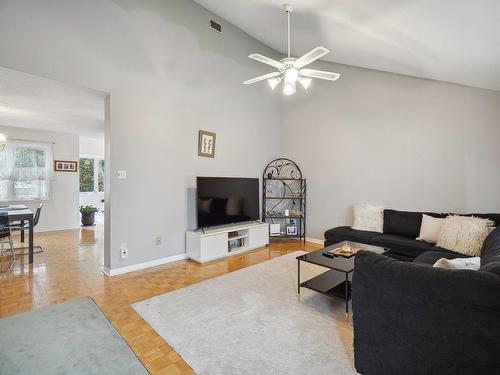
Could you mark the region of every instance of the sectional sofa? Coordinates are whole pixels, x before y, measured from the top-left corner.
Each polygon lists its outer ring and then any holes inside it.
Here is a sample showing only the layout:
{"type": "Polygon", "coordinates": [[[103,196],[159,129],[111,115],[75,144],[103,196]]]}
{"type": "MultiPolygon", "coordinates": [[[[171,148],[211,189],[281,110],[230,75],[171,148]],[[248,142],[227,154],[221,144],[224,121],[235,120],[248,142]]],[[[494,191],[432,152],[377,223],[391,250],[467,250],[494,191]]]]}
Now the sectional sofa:
{"type": "MultiPolygon", "coordinates": [[[[384,254],[397,260],[410,261],[430,251],[439,253],[439,258],[452,258],[463,257],[462,255],[450,251],[416,239],[419,235],[422,218],[422,214],[443,218],[451,214],[449,213],[415,212],[400,211],[389,209],[385,209],[384,216],[383,233],[357,230],[352,229],[348,226],[341,226],[327,230],[324,234],[325,238],[324,242],[325,246],[344,241],[349,241],[385,247],[391,250],[384,254]]],[[[482,218],[487,218],[495,222],[495,226],[500,225],[500,214],[496,213],[488,214],[467,214],[466,216],[472,215],[482,218]]]]}
{"type": "Polygon", "coordinates": [[[355,231],[345,226],[327,231],[326,243],[347,240],[385,246],[391,249],[386,256],[363,250],[356,254],[352,288],[355,363],[358,372],[364,375],[412,374],[466,375],[470,374],[493,375],[500,374],[500,251],[500,239],[499,214],[480,214],[474,215],[494,220],[498,226],[484,241],[481,251],[481,266],[479,271],[436,268],[432,267],[435,261],[442,257],[450,259],[464,256],[415,240],[419,232],[417,216],[422,214],[386,210],[383,234],[370,232],[355,231]]]}

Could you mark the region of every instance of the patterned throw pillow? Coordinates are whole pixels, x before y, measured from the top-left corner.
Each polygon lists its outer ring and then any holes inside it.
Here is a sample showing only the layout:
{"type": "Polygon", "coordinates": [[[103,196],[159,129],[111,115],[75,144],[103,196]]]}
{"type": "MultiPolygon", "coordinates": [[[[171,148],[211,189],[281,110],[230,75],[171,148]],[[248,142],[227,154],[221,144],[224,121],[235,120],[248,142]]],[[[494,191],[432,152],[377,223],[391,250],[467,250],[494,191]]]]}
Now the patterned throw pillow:
{"type": "Polygon", "coordinates": [[[358,204],[353,207],[353,222],[352,229],[368,231],[383,233],[383,215],[384,207],[378,207],[367,204],[358,204]]]}
{"type": "Polygon", "coordinates": [[[484,241],[494,228],[493,229],[494,222],[487,219],[483,219],[475,217],[454,216],[450,215],[445,220],[436,245],[443,248],[465,255],[472,256],[480,256],[481,248],[484,241]]]}

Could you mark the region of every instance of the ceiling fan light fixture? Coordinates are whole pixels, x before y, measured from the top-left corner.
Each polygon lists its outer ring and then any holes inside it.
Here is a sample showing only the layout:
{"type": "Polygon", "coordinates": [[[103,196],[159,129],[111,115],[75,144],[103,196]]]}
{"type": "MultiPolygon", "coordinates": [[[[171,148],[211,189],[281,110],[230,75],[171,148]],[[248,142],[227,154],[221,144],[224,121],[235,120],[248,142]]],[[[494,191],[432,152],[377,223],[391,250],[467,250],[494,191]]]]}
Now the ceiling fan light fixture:
{"type": "Polygon", "coordinates": [[[310,85],[312,81],[312,79],[310,78],[305,78],[301,77],[300,76],[299,81],[305,90],[307,90],[310,85]]]}
{"type": "Polygon", "coordinates": [[[289,96],[295,94],[296,90],[296,86],[295,83],[285,83],[283,90],[283,94],[289,96]]]}
{"type": "Polygon", "coordinates": [[[287,15],[287,56],[279,61],[262,55],[257,53],[250,54],[248,57],[254,60],[272,66],[278,70],[270,73],[244,81],[243,84],[248,85],[267,80],[272,90],[276,88],[280,82],[284,81],[284,83],[282,91],[284,95],[293,95],[296,91],[296,86],[297,80],[304,87],[304,91],[308,89],[313,79],[319,79],[333,81],[337,80],[341,75],[337,73],[305,68],[304,67],[321,58],[331,51],[323,46],[317,46],[299,58],[295,58],[291,56],[291,43],[290,20],[290,15],[293,10],[292,6],[284,3],[283,7],[287,15]]]}
{"type": "Polygon", "coordinates": [[[293,68],[288,68],[290,69],[287,69],[284,76],[286,84],[287,83],[296,83],[299,77],[299,71],[293,68]]]}
{"type": "Polygon", "coordinates": [[[281,82],[281,78],[270,78],[272,79],[268,79],[268,82],[272,90],[274,90],[279,83],[281,82]]]}

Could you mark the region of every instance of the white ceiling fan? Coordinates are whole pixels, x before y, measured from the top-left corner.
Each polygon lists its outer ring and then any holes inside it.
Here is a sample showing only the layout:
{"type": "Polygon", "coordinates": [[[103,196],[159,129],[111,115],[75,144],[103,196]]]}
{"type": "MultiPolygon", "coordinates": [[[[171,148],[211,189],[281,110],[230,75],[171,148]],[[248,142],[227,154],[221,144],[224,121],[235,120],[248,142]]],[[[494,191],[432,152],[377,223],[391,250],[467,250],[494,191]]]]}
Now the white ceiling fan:
{"type": "Polygon", "coordinates": [[[331,52],[327,48],[320,46],[313,49],[298,59],[291,57],[290,36],[290,15],[293,10],[292,6],[288,4],[284,4],[284,9],[287,13],[288,25],[288,37],[287,42],[288,56],[279,61],[269,58],[260,54],[252,54],[247,57],[272,66],[278,69],[278,71],[267,74],[242,82],[247,85],[262,81],[267,80],[273,91],[281,81],[284,81],[283,92],[286,95],[293,95],[296,91],[296,83],[298,82],[307,90],[313,78],[335,81],[341,76],[337,73],[303,68],[307,65],[331,52]]]}

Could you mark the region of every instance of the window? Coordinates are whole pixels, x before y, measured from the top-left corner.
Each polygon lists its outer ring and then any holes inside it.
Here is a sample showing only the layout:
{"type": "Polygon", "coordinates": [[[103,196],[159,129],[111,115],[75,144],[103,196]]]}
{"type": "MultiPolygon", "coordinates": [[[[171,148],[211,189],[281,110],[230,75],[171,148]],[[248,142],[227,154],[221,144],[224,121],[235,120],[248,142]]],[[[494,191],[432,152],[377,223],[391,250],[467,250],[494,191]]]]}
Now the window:
{"type": "Polygon", "coordinates": [[[52,144],[46,143],[37,143],[17,141],[9,141],[0,152],[0,201],[46,200],[49,198],[49,190],[52,167],[52,144]]]}
{"type": "Polygon", "coordinates": [[[93,193],[104,192],[104,159],[97,157],[81,157],[79,162],[80,178],[80,193],[93,193]]]}

